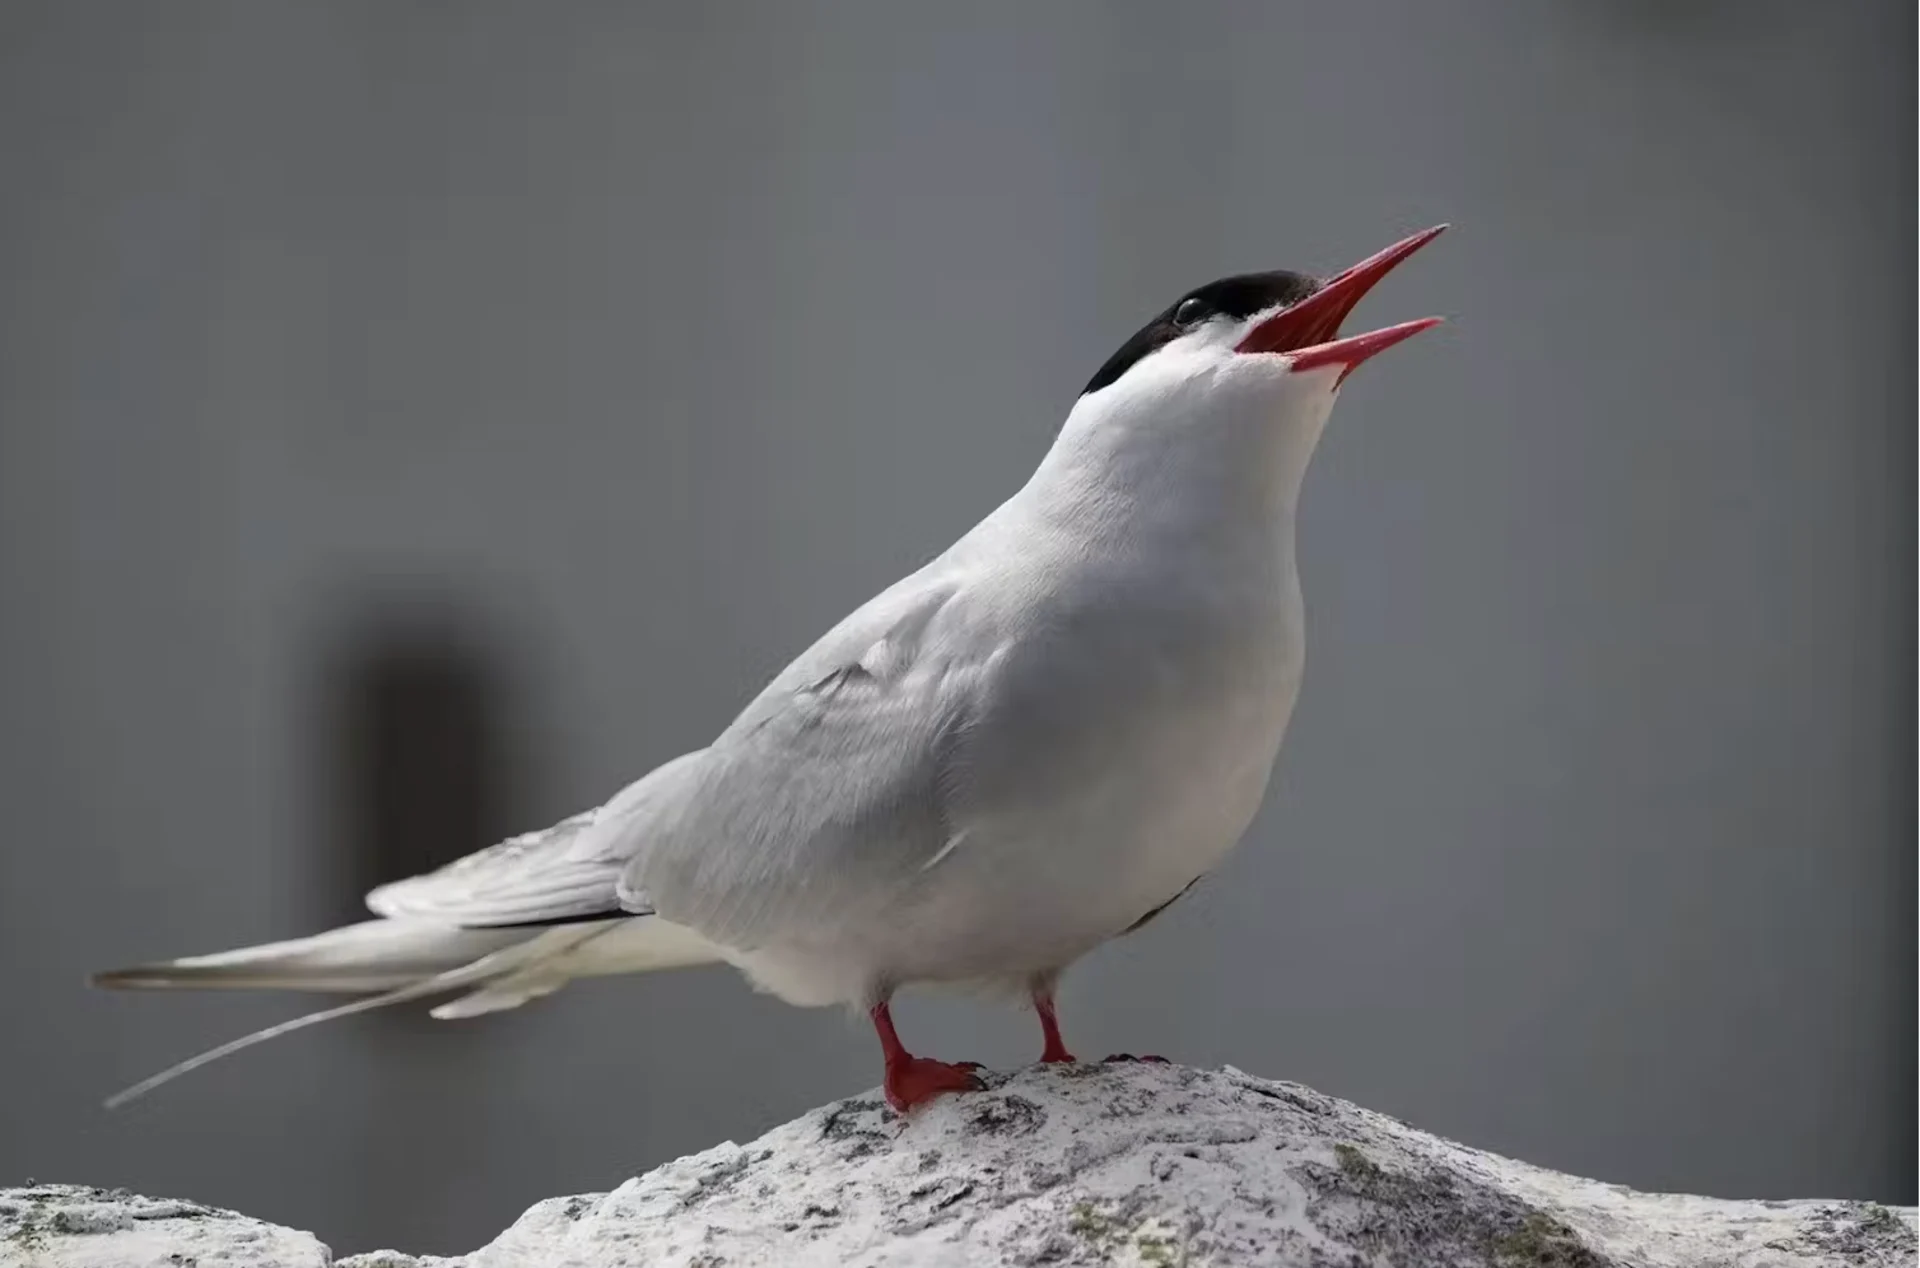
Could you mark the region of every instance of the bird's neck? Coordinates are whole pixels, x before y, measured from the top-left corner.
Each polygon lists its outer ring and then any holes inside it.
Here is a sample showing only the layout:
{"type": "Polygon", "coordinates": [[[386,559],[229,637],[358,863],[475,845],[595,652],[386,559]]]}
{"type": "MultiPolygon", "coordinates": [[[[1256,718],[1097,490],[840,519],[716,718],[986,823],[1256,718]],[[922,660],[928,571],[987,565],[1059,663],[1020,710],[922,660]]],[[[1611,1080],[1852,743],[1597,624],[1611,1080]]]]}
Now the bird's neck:
{"type": "Polygon", "coordinates": [[[1089,531],[1131,537],[1169,534],[1206,539],[1248,537],[1280,546],[1291,562],[1296,508],[1303,478],[1325,423],[1329,401],[1289,410],[1280,417],[1259,402],[1150,415],[1120,412],[1094,421],[1071,419],[1022,494],[1051,521],[1089,531]]]}

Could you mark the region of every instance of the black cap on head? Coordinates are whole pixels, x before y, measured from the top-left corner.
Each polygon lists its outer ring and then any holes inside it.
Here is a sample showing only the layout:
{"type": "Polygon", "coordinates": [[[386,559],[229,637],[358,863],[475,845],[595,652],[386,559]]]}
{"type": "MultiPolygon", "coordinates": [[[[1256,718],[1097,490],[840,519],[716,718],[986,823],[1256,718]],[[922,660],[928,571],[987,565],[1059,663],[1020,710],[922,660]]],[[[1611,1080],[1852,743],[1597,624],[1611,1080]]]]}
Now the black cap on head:
{"type": "Polygon", "coordinates": [[[1100,390],[1120,378],[1135,363],[1209,318],[1224,315],[1238,321],[1274,307],[1293,305],[1317,291],[1322,283],[1306,275],[1283,270],[1238,275],[1220,279],[1188,292],[1154,317],[1114,353],[1083,389],[1082,395],[1100,390]]]}

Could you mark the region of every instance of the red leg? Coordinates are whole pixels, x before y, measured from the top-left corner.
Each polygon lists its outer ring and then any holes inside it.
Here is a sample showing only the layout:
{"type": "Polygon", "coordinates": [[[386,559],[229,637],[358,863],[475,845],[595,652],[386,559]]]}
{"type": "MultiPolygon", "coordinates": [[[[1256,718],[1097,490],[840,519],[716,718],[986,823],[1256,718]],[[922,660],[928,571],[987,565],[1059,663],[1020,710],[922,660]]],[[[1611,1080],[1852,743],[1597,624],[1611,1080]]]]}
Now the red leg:
{"type": "Polygon", "coordinates": [[[882,1045],[885,1070],[884,1088],[887,1100],[896,1111],[904,1113],[946,1092],[979,1090],[984,1085],[970,1072],[969,1064],[957,1064],[913,1056],[906,1051],[895,1030],[887,1003],[883,1001],[872,1009],[870,1015],[882,1045]]]}
{"type": "Polygon", "coordinates": [[[1066,1048],[1059,1029],[1052,992],[1047,986],[1033,990],[1032,1001],[1043,1029],[1043,1052],[1040,1058],[1041,1063],[1074,1063],[1077,1059],[1066,1048]]]}

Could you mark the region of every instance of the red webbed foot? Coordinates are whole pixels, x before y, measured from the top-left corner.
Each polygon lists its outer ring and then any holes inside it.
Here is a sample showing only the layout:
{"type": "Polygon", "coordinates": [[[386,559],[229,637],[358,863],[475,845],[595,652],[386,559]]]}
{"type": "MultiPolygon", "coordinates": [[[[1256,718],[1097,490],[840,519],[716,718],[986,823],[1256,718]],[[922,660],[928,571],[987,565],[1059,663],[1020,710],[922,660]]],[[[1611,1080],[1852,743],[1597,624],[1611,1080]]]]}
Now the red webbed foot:
{"type": "Polygon", "coordinates": [[[884,1088],[886,1099],[895,1111],[903,1114],[945,1093],[979,1090],[985,1085],[971,1072],[982,1068],[977,1062],[953,1063],[913,1056],[904,1048],[893,1025],[887,1004],[883,1001],[873,1008],[870,1015],[882,1045],[885,1068],[884,1088]]]}
{"type": "Polygon", "coordinates": [[[885,1095],[893,1109],[904,1114],[945,1093],[981,1090],[985,1085],[972,1071],[981,1068],[977,1063],[949,1063],[930,1058],[909,1057],[887,1066],[885,1078],[885,1095]]]}

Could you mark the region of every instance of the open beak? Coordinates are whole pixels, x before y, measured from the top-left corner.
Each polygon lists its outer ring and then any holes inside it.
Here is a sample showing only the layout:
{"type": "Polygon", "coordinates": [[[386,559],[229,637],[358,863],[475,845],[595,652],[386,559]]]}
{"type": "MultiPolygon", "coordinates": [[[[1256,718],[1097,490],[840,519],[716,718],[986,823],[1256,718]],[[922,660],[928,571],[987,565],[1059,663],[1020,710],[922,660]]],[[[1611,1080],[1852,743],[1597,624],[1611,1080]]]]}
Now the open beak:
{"type": "Polygon", "coordinates": [[[1448,227],[1442,224],[1414,234],[1336,275],[1310,296],[1262,321],[1235,348],[1241,353],[1277,353],[1287,355],[1295,372],[1333,364],[1342,366],[1336,386],[1360,364],[1380,351],[1442,321],[1437,317],[1424,318],[1349,337],[1339,338],[1339,327],[1360,300],[1385,274],[1448,227]]]}

